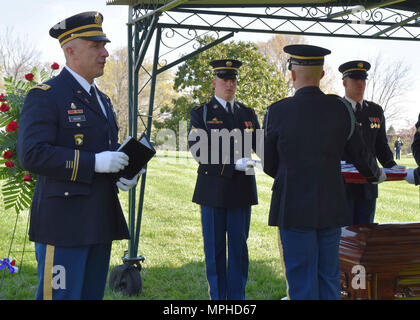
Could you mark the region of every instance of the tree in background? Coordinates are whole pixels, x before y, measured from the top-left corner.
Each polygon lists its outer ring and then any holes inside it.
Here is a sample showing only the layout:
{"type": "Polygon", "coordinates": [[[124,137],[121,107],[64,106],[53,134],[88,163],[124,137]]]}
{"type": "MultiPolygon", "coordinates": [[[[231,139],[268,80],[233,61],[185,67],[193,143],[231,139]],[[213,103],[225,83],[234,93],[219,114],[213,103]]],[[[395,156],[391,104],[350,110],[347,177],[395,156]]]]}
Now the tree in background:
{"type": "Polygon", "coordinates": [[[1,31],[0,36],[0,75],[3,77],[12,77],[16,79],[24,78],[24,75],[28,73],[33,67],[41,65],[39,60],[40,53],[31,40],[27,36],[23,37],[16,34],[12,28],[7,27],[1,31]]]}
{"type": "MultiPolygon", "coordinates": [[[[179,67],[174,80],[174,89],[182,95],[178,98],[172,100],[172,103],[161,108],[161,114],[167,115],[167,117],[154,122],[155,128],[166,128],[178,133],[178,126],[181,121],[189,122],[190,109],[200,103],[210,100],[213,94],[213,87],[212,85],[213,73],[212,67],[208,64],[211,60],[220,59],[239,59],[243,64],[239,70],[238,83],[238,87],[235,99],[254,109],[261,119],[267,107],[273,103],[283,98],[287,95],[287,88],[282,74],[267,59],[262,53],[257,50],[257,46],[253,43],[240,41],[236,42],[233,41],[228,43],[221,43],[189,59],[179,67]]],[[[216,39],[209,37],[205,37],[198,40],[202,46],[207,45],[216,39]]]]}
{"type": "MultiPolygon", "coordinates": [[[[274,36],[266,42],[258,42],[257,44],[259,51],[263,53],[271,63],[273,63],[283,75],[287,82],[287,86],[289,91],[289,95],[292,95],[294,91],[290,72],[288,69],[288,62],[289,56],[283,50],[284,46],[295,44],[312,44],[304,36],[294,35],[279,34],[274,36]]],[[[337,72],[333,70],[331,66],[326,62],[324,66],[325,74],[324,78],[321,80],[320,87],[325,93],[338,93],[337,86],[339,82],[337,76],[337,72]]]]}
{"type": "Polygon", "coordinates": [[[387,124],[402,120],[407,116],[407,109],[404,102],[404,95],[411,90],[413,81],[409,72],[411,68],[401,60],[397,61],[385,62],[382,56],[380,54],[370,61],[372,67],[369,72],[369,76],[366,86],[365,99],[377,103],[383,108],[387,124]]]}
{"type": "MultiPolygon", "coordinates": [[[[128,112],[128,60],[127,47],[123,47],[110,53],[105,66],[105,72],[103,76],[95,80],[101,89],[110,97],[117,115],[118,123],[120,131],[118,136],[121,142],[128,136],[128,124],[129,119],[128,112]]],[[[139,72],[139,87],[141,91],[139,97],[138,113],[142,115],[147,115],[149,107],[150,81],[150,76],[152,72],[152,64],[147,59],[139,72]]],[[[173,76],[167,71],[157,76],[157,83],[155,99],[155,110],[164,105],[168,104],[177,94],[172,88],[173,84],[172,80],[173,76]]],[[[138,132],[143,132],[145,128],[142,121],[138,118],[138,132]]],[[[157,116],[159,112],[155,111],[153,116],[157,116]]]]}

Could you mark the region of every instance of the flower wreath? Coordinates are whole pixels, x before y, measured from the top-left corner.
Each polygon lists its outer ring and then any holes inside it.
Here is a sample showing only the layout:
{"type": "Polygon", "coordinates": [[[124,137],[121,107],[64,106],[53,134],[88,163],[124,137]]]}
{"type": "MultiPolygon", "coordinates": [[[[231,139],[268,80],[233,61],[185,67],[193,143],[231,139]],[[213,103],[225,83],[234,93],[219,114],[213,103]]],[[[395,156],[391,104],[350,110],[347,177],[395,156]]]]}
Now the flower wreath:
{"type": "Polygon", "coordinates": [[[17,133],[20,115],[23,106],[24,100],[29,90],[35,85],[46,81],[54,76],[54,72],[59,69],[58,63],[52,63],[50,72],[44,69],[39,70],[35,67],[31,72],[25,75],[25,81],[16,79],[9,77],[4,78],[6,93],[0,93],[0,175],[3,205],[5,210],[12,208],[18,213],[30,207],[35,184],[37,176],[25,170],[19,163],[16,152],[17,138],[17,133]]]}

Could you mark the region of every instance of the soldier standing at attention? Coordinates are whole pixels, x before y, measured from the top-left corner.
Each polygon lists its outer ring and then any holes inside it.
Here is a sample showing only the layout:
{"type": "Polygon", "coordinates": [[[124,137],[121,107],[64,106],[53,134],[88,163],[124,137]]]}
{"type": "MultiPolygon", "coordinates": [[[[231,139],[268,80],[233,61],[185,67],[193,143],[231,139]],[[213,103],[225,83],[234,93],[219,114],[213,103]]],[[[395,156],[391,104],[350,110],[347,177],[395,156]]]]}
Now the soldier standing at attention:
{"type": "MultiPolygon", "coordinates": [[[[370,68],[370,64],[365,61],[358,60],[344,63],[338,68],[343,77],[343,85],[345,89],[345,99],[350,102],[355,113],[357,128],[360,132],[366,146],[373,157],[377,158],[383,167],[388,168],[398,168],[397,164],[393,159],[393,154],[388,144],[386,133],[384,112],[380,106],[372,102],[363,99],[366,86],[367,72],[370,68]]],[[[346,190],[348,205],[353,217],[353,224],[373,223],[376,207],[376,199],[378,196],[378,186],[370,183],[360,184],[347,183],[346,190]]],[[[347,163],[353,163],[352,157],[346,153],[343,158],[347,163]]]]}
{"type": "Polygon", "coordinates": [[[256,151],[256,131],[260,127],[254,110],[235,100],[238,70],[242,63],[237,60],[215,60],[210,62],[214,72],[214,78],[212,82],[214,89],[214,95],[209,103],[202,103],[192,109],[189,127],[189,142],[190,150],[195,158],[199,163],[197,179],[193,197],[193,201],[201,206],[201,215],[207,279],[209,286],[209,294],[212,300],[234,299],[238,300],[245,299],[245,289],[247,281],[249,260],[248,255],[247,240],[250,226],[251,206],[257,204],[257,194],[255,178],[250,159],[252,150],[256,151]],[[228,264],[226,254],[226,236],[228,251],[228,264]]]}
{"type": "Polygon", "coordinates": [[[51,28],[50,35],[59,40],[66,59],[66,65],[58,76],[31,89],[25,100],[19,123],[17,151],[20,163],[25,169],[38,175],[31,206],[29,236],[30,240],[35,242],[38,277],[37,299],[103,299],[109,264],[112,240],[130,238],[118,197],[118,189],[127,190],[137,184],[137,176],[130,180],[122,178],[117,182],[114,175],[128,164],[128,156],[121,152],[114,152],[118,147],[118,127],[110,99],[95,86],[94,79],[103,75],[105,63],[108,55],[105,45],[109,41],[102,29],[103,16],[97,12],[85,12],[70,17],[51,28]]]}
{"type": "Polygon", "coordinates": [[[290,55],[289,63],[295,92],[294,96],[276,102],[267,109],[264,124],[265,131],[264,148],[264,171],[274,179],[269,217],[269,225],[279,227],[279,244],[287,286],[288,299],[340,299],[339,244],[342,226],[347,225],[352,221],[347,206],[340,162],[344,149],[355,158],[354,166],[371,182],[385,180],[385,175],[365,148],[358,132],[354,130],[355,123],[353,111],[337,96],[324,94],[319,87],[320,81],[324,74],[323,68],[324,58],[330,51],[320,47],[305,45],[289,45],[283,50],[290,55]]]}

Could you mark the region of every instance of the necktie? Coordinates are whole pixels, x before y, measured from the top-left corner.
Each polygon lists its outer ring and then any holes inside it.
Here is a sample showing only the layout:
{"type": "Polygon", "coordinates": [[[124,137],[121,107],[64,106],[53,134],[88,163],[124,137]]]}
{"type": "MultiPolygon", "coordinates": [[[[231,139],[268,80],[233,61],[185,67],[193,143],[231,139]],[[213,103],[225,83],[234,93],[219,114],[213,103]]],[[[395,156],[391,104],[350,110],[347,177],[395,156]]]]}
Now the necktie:
{"type": "Polygon", "coordinates": [[[361,104],[359,103],[357,103],[356,106],[355,114],[356,118],[360,123],[361,120],[361,112],[362,114],[361,108],[361,104]]]}
{"type": "Polygon", "coordinates": [[[226,107],[229,113],[232,114],[233,112],[232,113],[232,108],[230,102],[227,102],[226,107]]]}
{"type": "Polygon", "coordinates": [[[97,98],[95,88],[94,90],[94,86],[91,86],[90,91],[91,97],[93,102],[100,112],[101,112],[106,116],[104,117],[108,117],[107,114],[108,113],[104,110],[102,108],[97,98]]]}

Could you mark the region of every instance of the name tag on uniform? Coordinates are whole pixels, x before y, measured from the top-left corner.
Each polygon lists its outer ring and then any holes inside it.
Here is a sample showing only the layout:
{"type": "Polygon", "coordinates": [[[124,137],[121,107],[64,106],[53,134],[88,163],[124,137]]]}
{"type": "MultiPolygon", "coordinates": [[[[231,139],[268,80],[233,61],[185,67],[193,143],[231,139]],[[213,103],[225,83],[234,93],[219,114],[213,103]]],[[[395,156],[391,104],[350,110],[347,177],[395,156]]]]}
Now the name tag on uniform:
{"type": "Polygon", "coordinates": [[[69,118],[69,122],[79,122],[86,121],[85,115],[75,115],[67,117],[69,118]]]}

